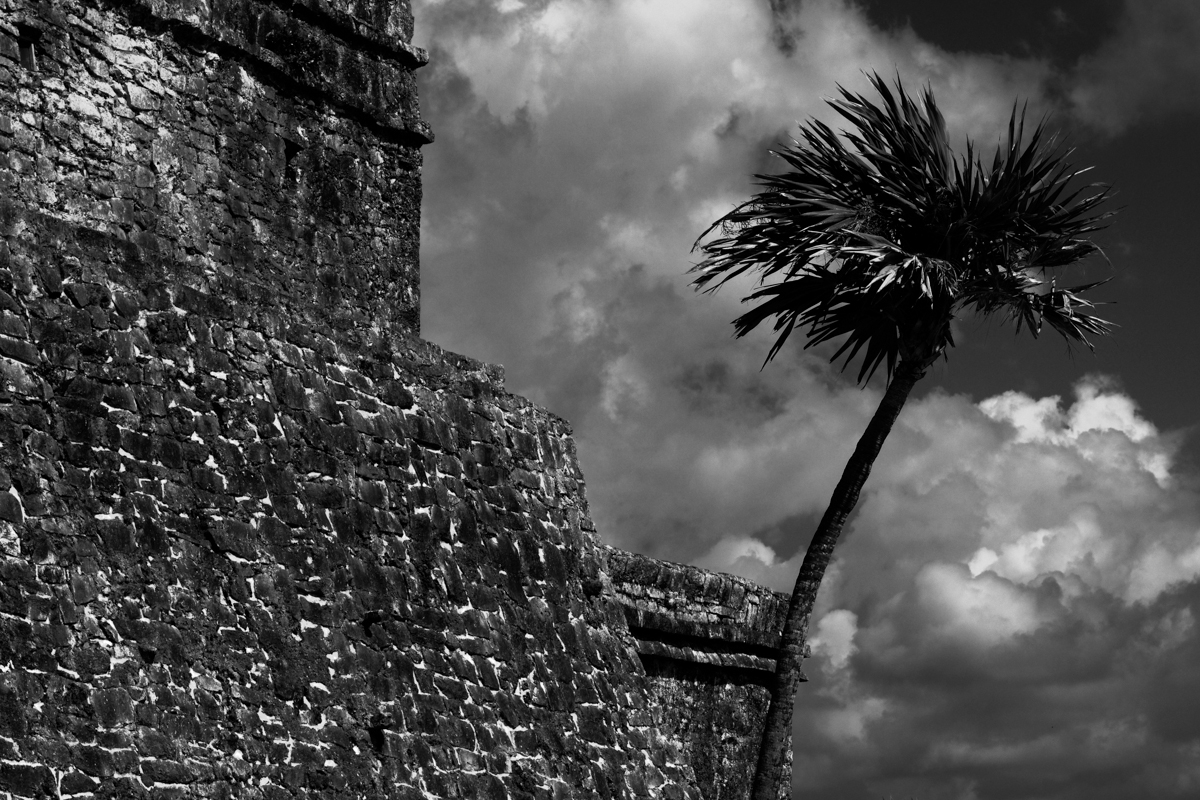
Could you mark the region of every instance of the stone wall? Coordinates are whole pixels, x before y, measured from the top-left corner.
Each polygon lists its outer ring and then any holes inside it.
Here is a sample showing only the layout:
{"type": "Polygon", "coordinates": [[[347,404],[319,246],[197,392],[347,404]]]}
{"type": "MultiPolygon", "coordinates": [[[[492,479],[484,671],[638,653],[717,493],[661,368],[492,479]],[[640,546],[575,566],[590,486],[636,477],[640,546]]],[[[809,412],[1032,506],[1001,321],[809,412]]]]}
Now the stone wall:
{"type": "Polygon", "coordinates": [[[503,390],[501,369],[450,354],[416,337],[420,145],[431,138],[418,113],[410,76],[425,54],[408,44],[412,22],[406,4],[384,0],[60,0],[0,0],[0,796],[103,798],[739,798],[752,762],[781,598],[743,581],[611,550],[596,543],[567,422],[503,390]]]}
{"type": "Polygon", "coordinates": [[[124,245],[123,262],[136,279],[170,281],[338,328],[419,329],[418,235],[420,199],[420,146],[432,138],[419,116],[412,70],[427,60],[423,51],[394,36],[411,34],[411,17],[366,13],[375,5],[407,9],[404,4],[309,1],[304,14],[290,14],[259,0],[150,0],[47,2],[0,0],[0,148],[9,167],[0,174],[0,198],[110,236],[124,245]],[[361,6],[367,22],[336,9],[361,6]],[[379,15],[389,26],[381,31],[368,25],[379,15]]]}
{"type": "MultiPolygon", "coordinates": [[[[622,609],[648,680],[650,691],[661,713],[658,729],[681,743],[704,798],[745,798],[753,776],[759,740],[769,703],[768,679],[774,670],[779,636],[787,610],[787,597],[742,579],[606,547],[605,567],[616,598],[622,609]]],[[[783,785],[790,787],[791,754],[789,750],[783,785]]]]}

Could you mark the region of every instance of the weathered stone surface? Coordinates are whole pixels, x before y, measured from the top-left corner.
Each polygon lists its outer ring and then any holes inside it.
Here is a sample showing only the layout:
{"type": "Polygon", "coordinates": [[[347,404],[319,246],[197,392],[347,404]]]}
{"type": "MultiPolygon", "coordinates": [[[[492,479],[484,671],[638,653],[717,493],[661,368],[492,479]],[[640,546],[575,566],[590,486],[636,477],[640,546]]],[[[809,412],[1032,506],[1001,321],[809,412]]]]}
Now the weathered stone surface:
{"type": "MultiPolygon", "coordinates": [[[[1,115],[11,130],[11,145],[0,158],[0,229],[11,238],[0,265],[12,271],[18,285],[37,272],[47,297],[58,297],[64,272],[72,274],[71,305],[84,309],[96,328],[130,326],[108,313],[117,271],[140,283],[163,282],[199,291],[213,309],[193,308],[182,295],[179,306],[206,315],[230,298],[276,309],[275,325],[299,318],[368,335],[393,326],[415,331],[419,325],[417,260],[420,195],[420,146],[432,137],[419,115],[412,69],[425,61],[424,53],[392,35],[404,27],[387,9],[408,4],[381,3],[377,14],[364,3],[316,3],[314,12],[292,16],[267,0],[224,0],[212,3],[140,0],[46,3],[0,0],[0,40],[16,43],[24,31],[36,31],[37,69],[26,69],[13,49],[0,50],[1,115]]],[[[0,355],[33,364],[27,342],[0,331],[0,355]]],[[[202,332],[150,325],[165,342],[185,345],[202,332]]]]}
{"type": "Polygon", "coordinates": [[[742,579],[605,547],[602,554],[614,595],[636,640],[636,648],[650,682],[654,704],[663,710],[659,730],[681,741],[687,760],[693,767],[697,786],[705,798],[742,798],[748,791],[757,754],[757,738],[764,722],[769,700],[766,680],[774,670],[780,631],[787,609],[787,598],[742,579]]]}
{"type": "Polygon", "coordinates": [[[739,798],[752,755],[780,598],[742,581],[610,550],[597,544],[567,422],[503,390],[503,372],[418,339],[419,146],[428,141],[410,75],[427,57],[411,44],[411,12],[401,0],[0,0],[0,793],[17,799],[52,796],[221,798],[634,797],[739,798]]]}

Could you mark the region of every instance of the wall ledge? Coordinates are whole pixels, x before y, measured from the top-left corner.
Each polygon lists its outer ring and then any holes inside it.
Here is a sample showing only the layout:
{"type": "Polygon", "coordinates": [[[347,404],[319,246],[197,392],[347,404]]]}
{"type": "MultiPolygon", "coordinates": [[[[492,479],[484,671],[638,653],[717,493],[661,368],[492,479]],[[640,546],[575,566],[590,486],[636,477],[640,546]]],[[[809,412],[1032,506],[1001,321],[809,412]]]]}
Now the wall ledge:
{"type": "Polygon", "coordinates": [[[790,598],[741,578],[607,547],[604,553],[613,596],[621,608],[642,658],[666,658],[719,669],[773,673],[779,653],[780,632],[790,598]]]}
{"type": "Polygon", "coordinates": [[[428,63],[428,52],[400,39],[387,37],[365,22],[317,0],[225,0],[221,2],[201,2],[197,0],[116,0],[135,23],[152,30],[165,28],[181,39],[192,40],[225,56],[236,54],[294,83],[296,87],[317,95],[369,121],[377,130],[406,145],[418,147],[433,142],[433,131],[415,106],[411,71],[428,63]]]}

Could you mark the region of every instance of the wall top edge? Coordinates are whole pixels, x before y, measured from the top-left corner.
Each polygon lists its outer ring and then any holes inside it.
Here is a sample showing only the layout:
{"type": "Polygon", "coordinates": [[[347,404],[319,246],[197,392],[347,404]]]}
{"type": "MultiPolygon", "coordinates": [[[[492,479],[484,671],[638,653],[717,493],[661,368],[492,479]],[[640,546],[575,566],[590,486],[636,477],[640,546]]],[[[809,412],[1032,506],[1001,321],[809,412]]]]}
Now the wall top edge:
{"type": "MultiPolygon", "coordinates": [[[[399,62],[410,68],[417,68],[428,63],[429,58],[427,50],[411,44],[411,17],[395,19],[395,15],[377,13],[365,19],[346,10],[352,0],[264,0],[264,4],[340,38],[353,48],[368,51],[378,56],[399,62]]],[[[245,8],[251,5],[242,0],[116,0],[117,5],[139,10],[161,20],[184,23],[201,28],[218,19],[230,20],[246,14],[245,8]]],[[[401,7],[399,3],[376,1],[373,6],[401,7]]]]}
{"type": "MultiPolygon", "coordinates": [[[[194,43],[223,56],[246,59],[285,79],[302,92],[316,93],[360,118],[381,133],[407,146],[420,147],[433,141],[433,134],[427,122],[420,117],[412,71],[428,63],[428,53],[405,40],[411,31],[411,15],[407,30],[394,37],[323,0],[112,0],[112,7],[125,13],[132,22],[154,31],[170,30],[177,38],[194,43]]],[[[36,25],[55,16],[55,8],[31,4],[30,13],[11,21],[16,25],[26,22],[36,25]]],[[[340,6],[351,0],[338,0],[340,6]]]]}
{"type": "Polygon", "coordinates": [[[606,546],[604,555],[613,593],[621,605],[631,626],[659,634],[717,641],[756,648],[775,649],[790,597],[739,577],[658,559],[606,546]]]}
{"type": "Polygon", "coordinates": [[[398,60],[411,59],[416,67],[428,63],[429,57],[427,51],[411,44],[412,28],[412,13],[402,13],[408,10],[408,3],[402,3],[397,0],[272,0],[283,9],[300,8],[324,20],[326,25],[333,31],[348,31],[352,36],[370,41],[382,48],[393,49],[398,60]]]}

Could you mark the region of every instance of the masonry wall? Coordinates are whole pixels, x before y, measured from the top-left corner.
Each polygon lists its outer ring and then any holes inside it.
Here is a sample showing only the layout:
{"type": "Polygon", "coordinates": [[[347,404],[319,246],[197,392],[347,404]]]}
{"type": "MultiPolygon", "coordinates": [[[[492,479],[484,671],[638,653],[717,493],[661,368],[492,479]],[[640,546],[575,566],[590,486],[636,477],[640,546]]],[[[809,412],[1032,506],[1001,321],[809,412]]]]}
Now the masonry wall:
{"type": "Polygon", "coordinates": [[[425,58],[412,45],[408,4],[381,0],[125,0],[0,1],[0,791],[16,798],[376,798],[741,797],[753,758],[781,598],[744,582],[598,546],[567,422],[504,391],[501,369],[448,353],[418,338],[419,146],[432,138],[419,116],[410,74],[425,58]]]}
{"type": "Polygon", "coordinates": [[[424,52],[407,44],[411,16],[366,13],[375,6],[407,10],[406,4],[310,1],[298,15],[257,0],[126,0],[119,2],[0,0],[0,148],[7,156],[0,197],[86,229],[108,234],[123,247],[122,266],[136,280],[165,280],[339,329],[419,329],[418,233],[420,206],[420,146],[432,138],[419,116],[412,70],[427,60],[424,52]],[[366,22],[336,9],[365,6],[366,22]],[[378,31],[367,24],[377,18],[388,27],[378,31]]]}
{"type": "MultiPolygon", "coordinates": [[[[788,598],[746,580],[605,547],[605,570],[631,632],[653,699],[659,710],[658,730],[681,743],[703,798],[741,798],[747,796],[757,758],[759,739],[769,705],[768,680],[774,671],[778,640],[787,611],[788,598]]],[[[790,796],[791,754],[789,750],[783,782],[785,796],[790,796]]]]}

